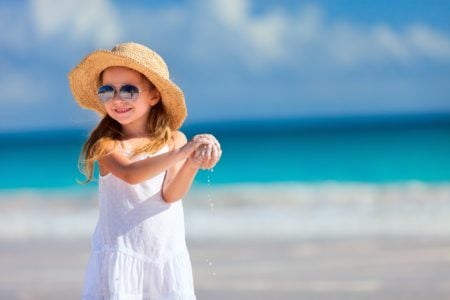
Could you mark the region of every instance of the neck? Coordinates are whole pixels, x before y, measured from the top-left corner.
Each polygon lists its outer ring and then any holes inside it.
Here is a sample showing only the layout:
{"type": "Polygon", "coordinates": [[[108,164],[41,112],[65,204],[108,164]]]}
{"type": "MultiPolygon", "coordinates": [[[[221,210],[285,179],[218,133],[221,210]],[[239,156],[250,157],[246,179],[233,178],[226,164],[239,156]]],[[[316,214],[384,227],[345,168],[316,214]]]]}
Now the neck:
{"type": "Polygon", "coordinates": [[[144,128],[134,128],[131,126],[126,126],[122,125],[122,133],[124,138],[126,139],[139,138],[148,137],[149,135],[146,129],[144,128]]]}

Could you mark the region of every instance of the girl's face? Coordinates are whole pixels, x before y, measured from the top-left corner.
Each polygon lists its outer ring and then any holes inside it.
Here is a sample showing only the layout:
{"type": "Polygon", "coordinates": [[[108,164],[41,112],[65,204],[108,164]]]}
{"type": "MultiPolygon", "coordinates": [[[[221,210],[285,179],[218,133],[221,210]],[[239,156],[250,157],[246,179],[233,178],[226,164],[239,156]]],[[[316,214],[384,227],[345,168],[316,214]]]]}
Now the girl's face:
{"type": "Polygon", "coordinates": [[[110,85],[117,91],[112,99],[104,103],[106,111],[110,117],[114,119],[120,123],[124,129],[128,129],[137,133],[145,132],[147,118],[152,106],[158,103],[160,99],[160,95],[157,89],[148,82],[143,75],[136,71],[125,67],[110,67],[103,72],[102,77],[102,85],[110,85]],[[140,91],[136,100],[125,101],[121,99],[118,92],[123,85],[132,85],[137,87],[140,91]]]}

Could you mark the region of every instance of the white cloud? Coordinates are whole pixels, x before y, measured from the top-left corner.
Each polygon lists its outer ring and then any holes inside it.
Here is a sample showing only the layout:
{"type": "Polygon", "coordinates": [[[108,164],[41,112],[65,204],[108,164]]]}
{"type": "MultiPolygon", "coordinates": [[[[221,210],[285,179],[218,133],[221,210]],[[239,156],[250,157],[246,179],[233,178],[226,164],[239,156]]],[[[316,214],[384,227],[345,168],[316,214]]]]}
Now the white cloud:
{"type": "Polygon", "coordinates": [[[420,54],[424,55],[432,59],[450,61],[450,38],[447,36],[434,30],[428,26],[424,25],[414,25],[409,28],[407,35],[407,38],[412,48],[420,54]]]}
{"type": "Polygon", "coordinates": [[[347,20],[334,20],[326,16],[322,8],[316,5],[305,5],[295,10],[289,10],[281,5],[257,14],[253,14],[253,5],[257,5],[256,0],[216,0],[167,5],[156,9],[143,6],[138,7],[107,0],[30,0],[28,7],[13,8],[3,5],[0,11],[0,38],[2,42],[1,48],[20,49],[31,48],[34,41],[48,41],[55,38],[68,42],[71,46],[110,47],[125,37],[140,40],[151,37],[164,38],[168,48],[182,39],[189,60],[200,62],[220,64],[224,62],[217,57],[225,57],[250,69],[278,67],[293,68],[313,66],[358,67],[369,63],[396,62],[400,64],[415,63],[424,59],[450,62],[450,36],[424,24],[405,24],[403,29],[394,29],[388,24],[359,25],[347,20]],[[24,13],[17,14],[18,9],[24,13]],[[116,10],[120,7],[121,14],[116,10]]]}
{"type": "MultiPolygon", "coordinates": [[[[427,59],[437,61],[450,61],[450,37],[433,28],[422,25],[408,24],[402,29],[395,29],[387,24],[362,25],[353,23],[349,20],[334,20],[325,17],[325,13],[319,6],[313,5],[304,6],[296,11],[289,11],[281,6],[258,14],[251,13],[255,1],[248,0],[215,0],[202,3],[202,5],[189,3],[186,7],[177,11],[178,22],[169,19],[170,13],[166,19],[161,10],[156,12],[142,10],[141,14],[147,16],[147,20],[158,18],[159,36],[164,36],[164,32],[171,33],[178,32],[187,43],[186,48],[191,50],[189,59],[207,64],[215,63],[222,64],[223,60],[211,57],[232,58],[236,62],[250,69],[260,70],[262,68],[280,67],[295,69],[300,67],[319,66],[326,68],[358,67],[370,64],[388,63],[409,64],[427,59]]],[[[128,28],[130,32],[138,28],[128,28]]],[[[176,40],[177,36],[169,35],[176,40]]],[[[145,18],[140,18],[145,23],[145,18]]]]}
{"type": "Polygon", "coordinates": [[[438,62],[450,62],[450,37],[443,34],[427,26],[413,24],[409,25],[403,30],[394,30],[386,24],[375,24],[374,26],[366,28],[359,27],[350,23],[333,23],[329,28],[329,34],[327,38],[322,40],[321,47],[325,49],[326,44],[330,50],[328,58],[334,58],[332,62],[338,62],[348,66],[363,65],[367,63],[390,63],[395,62],[399,64],[408,64],[417,63],[426,59],[438,62]]]}
{"type": "Polygon", "coordinates": [[[123,3],[112,3],[107,0],[71,0],[67,1],[51,0],[31,0],[31,11],[38,38],[49,39],[56,36],[66,36],[69,41],[76,43],[83,42],[96,47],[111,47],[123,37],[132,37],[137,40],[153,37],[160,39],[166,39],[165,44],[171,45],[181,40],[189,60],[207,64],[222,64],[225,57],[244,67],[257,71],[262,68],[281,67],[295,69],[301,67],[356,67],[374,63],[390,63],[409,64],[426,59],[438,61],[450,61],[450,37],[426,25],[406,24],[403,30],[394,29],[387,24],[362,25],[353,23],[349,20],[334,20],[327,18],[323,10],[317,5],[305,5],[292,12],[281,6],[256,14],[252,12],[253,5],[257,5],[254,0],[215,0],[198,3],[193,1],[182,4],[173,4],[155,9],[146,7],[122,7],[123,3]],[[119,6],[121,10],[120,17],[117,12],[119,6]]]}
{"type": "MultiPolygon", "coordinates": [[[[438,61],[450,61],[450,37],[428,26],[412,24],[406,24],[403,30],[399,29],[395,30],[387,24],[376,24],[364,26],[345,20],[335,21],[324,17],[324,13],[320,7],[312,5],[304,6],[298,11],[288,11],[280,7],[257,15],[251,14],[252,1],[248,0],[242,1],[224,1],[216,0],[205,6],[194,6],[205,10],[200,14],[205,15],[214,14],[217,18],[215,32],[225,37],[222,41],[228,51],[234,51],[237,57],[241,57],[243,64],[269,66],[283,65],[288,68],[306,64],[329,64],[329,66],[348,67],[364,66],[368,63],[391,63],[408,64],[427,59],[438,61]]],[[[208,48],[209,41],[205,39],[200,47],[208,48]]],[[[197,32],[198,36],[203,32],[197,32]]]]}
{"type": "MultiPolygon", "coordinates": [[[[215,0],[202,7],[202,15],[209,15],[217,21],[212,23],[215,27],[214,32],[225,39],[219,40],[226,46],[224,48],[247,65],[253,67],[259,67],[264,66],[269,62],[282,60],[285,53],[283,47],[283,35],[287,28],[285,28],[287,24],[284,19],[284,13],[280,10],[273,11],[268,14],[261,17],[253,17],[251,14],[251,0],[235,0],[227,1],[215,0]]],[[[208,47],[208,40],[203,40],[202,47],[208,47]]],[[[195,33],[198,38],[204,36],[202,31],[195,33]]],[[[209,27],[208,31],[212,31],[209,27]]]]}
{"type": "Polygon", "coordinates": [[[37,33],[41,39],[49,39],[56,36],[68,36],[70,41],[77,43],[80,42],[88,42],[97,47],[113,44],[120,38],[122,33],[121,26],[121,18],[116,12],[114,7],[106,0],[79,0],[75,1],[43,0],[32,0],[31,3],[32,16],[37,33]]]}
{"type": "Polygon", "coordinates": [[[407,44],[398,33],[394,32],[391,28],[386,25],[381,25],[373,28],[373,43],[378,46],[378,48],[381,53],[379,55],[391,58],[394,60],[405,62],[411,59],[411,52],[407,44]]]}
{"type": "Polygon", "coordinates": [[[282,12],[276,12],[264,18],[250,22],[244,31],[245,36],[250,42],[249,49],[249,57],[253,53],[257,53],[267,60],[282,60],[283,56],[286,54],[283,45],[283,33],[287,29],[285,21],[284,21],[282,12]]]}
{"type": "Polygon", "coordinates": [[[225,1],[221,0],[213,0],[209,1],[209,5],[206,5],[205,8],[210,9],[212,14],[218,17],[222,24],[229,28],[234,29],[239,28],[246,25],[249,13],[250,4],[249,0],[229,0],[225,1]]]}

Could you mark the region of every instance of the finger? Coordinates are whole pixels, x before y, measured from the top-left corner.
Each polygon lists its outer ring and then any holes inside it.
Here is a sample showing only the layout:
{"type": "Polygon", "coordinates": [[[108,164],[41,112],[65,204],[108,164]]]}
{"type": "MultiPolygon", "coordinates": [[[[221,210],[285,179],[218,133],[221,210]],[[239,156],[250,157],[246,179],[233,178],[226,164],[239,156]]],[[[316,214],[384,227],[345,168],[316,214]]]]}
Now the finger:
{"type": "Polygon", "coordinates": [[[208,144],[206,148],[205,158],[208,160],[211,159],[212,155],[212,150],[213,146],[212,144],[208,144]]]}
{"type": "Polygon", "coordinates": [[[213,156],[211,156],[207,161],[206,159],[205,165],[207,169],[210,169],[217,163],[217,159],[213,156]]]}
{"type": "Polygon", "coordinates": [[[202,156],[203,156],[204,149],[204,145],[202,143],[201,146],[196,149],[194,157],[199,160],[203,160],[202,156]]]}
{"type": "Polygon", "coordinates": [[[217,145],[218,148],[220,148],[220,144],[219,142],[214,135],[210,134],[207,134],[207,137],[211,140],[213,144],[217,145]]]}
{"type": "Polygon", "coordinates": [[[218,148],[215,144],[213,148],[212,146],[212,151],[211,156],[213,160],[217,160],[219,158],[220,148],[218,148]]]}
{"type": "Polygon", "coordinates": [[[201,155],[203,159],[207,159],[209,157],[210,153],[210,148],[209,144],[205,144],[204,146],[203,144],[201,155]]]}
{"type": "Polygon", "coordinates": [[[211,158],[211,154],[209,153],[207,153],[209,149],[206,149],[205,153],[206,154],[202,156],[202,169],[204,170],[209,168],[211,158]]]}

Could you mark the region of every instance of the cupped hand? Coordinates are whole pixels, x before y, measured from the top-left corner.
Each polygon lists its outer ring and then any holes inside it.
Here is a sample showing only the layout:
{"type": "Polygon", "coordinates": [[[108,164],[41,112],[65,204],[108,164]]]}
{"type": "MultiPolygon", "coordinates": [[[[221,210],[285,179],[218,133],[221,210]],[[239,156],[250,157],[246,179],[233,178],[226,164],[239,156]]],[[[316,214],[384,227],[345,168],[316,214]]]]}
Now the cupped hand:
{"type": "Polygon", "coordinates": [[[199,140],[194,140],[194,139],[189,141],[178,150],[183,154],[183,156],[186,158],[190,158],[195,152],[198,148],[204,144],[199,140]]]}
{"type": "Polygon", "coordinates": [[[213,135],[209,134],[201,134],[195,136],[192,140],[201,143],[201,144],[192,154],[189,160],[199,168],[204,169],[211,169],[217,164],[220,159],[222,152],[219,141],[213,135]]]}

